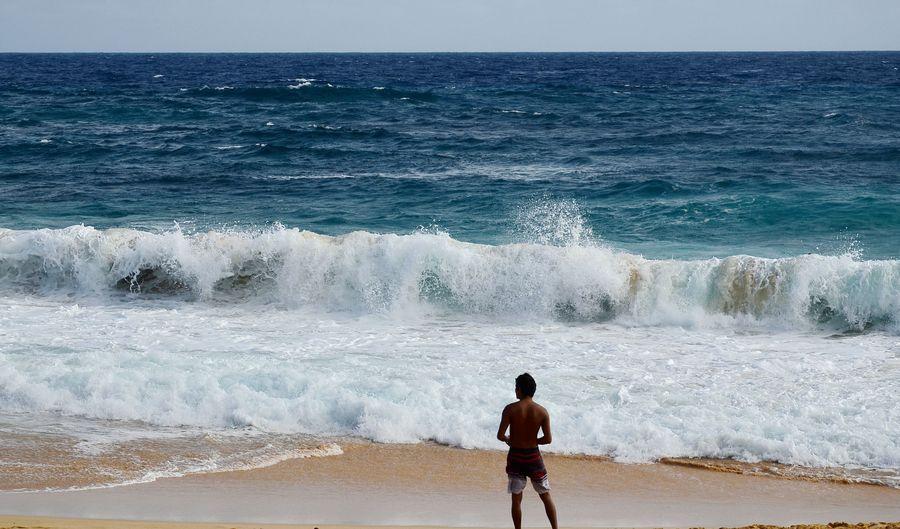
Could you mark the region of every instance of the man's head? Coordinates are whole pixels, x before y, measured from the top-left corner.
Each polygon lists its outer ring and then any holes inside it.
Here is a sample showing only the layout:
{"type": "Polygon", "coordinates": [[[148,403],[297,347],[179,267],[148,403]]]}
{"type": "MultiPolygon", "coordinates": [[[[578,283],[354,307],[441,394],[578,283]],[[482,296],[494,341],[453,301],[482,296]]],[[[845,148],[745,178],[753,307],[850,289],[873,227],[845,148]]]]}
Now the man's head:
{"type": "Polygon", "coordinates": [[[517,398],[521,399],[527,397],[533,397],[536,390],[536,383],[533,377],[527,373],[523,373],[516,378],[515,382],[516,394],[517,398]]]}

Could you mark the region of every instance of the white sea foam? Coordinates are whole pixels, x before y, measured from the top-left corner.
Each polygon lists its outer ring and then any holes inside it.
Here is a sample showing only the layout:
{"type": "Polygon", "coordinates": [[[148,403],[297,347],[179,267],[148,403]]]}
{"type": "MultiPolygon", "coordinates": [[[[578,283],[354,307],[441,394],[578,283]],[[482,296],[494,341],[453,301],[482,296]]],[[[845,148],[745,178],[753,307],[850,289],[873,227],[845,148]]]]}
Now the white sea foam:
{"type": "Polygon", "coordinates": [[[295,80],[297,84],[289,85],[288,84],[288,88],[297,89],[306,87],[311,86],[316,79],[299,78],[295,80]]]}
{"type": "Polygon", "coordinates": [[[357,318],[298,309],[246,308],[145,300],[126,303],[82,303],[78,309],[40,299],[3,299],[0,305],[0,402],[5,411],[51,412],[107,419],[142,420],[151,424],[219,429],[251,427],[266,432],[364,436],[381,442],[410,442],[431,439],[465,447],[498,447],[493,437],[500,407],[511,398],[512,377],[526,369],[537,374],[540,398],[554,414],[555,450],[609,455],[626,462],[648,461],[665,456],[731,457],[750,461],[769,460],[813,466],[900,468],[899,413],[894,399],[900,389],[896,359],[900,354],[895,337],[877,333],[829,340],[816,335],[743,333],[597,324],[514,323],[409,314],[402,318],[373,315],[357,318]]]}

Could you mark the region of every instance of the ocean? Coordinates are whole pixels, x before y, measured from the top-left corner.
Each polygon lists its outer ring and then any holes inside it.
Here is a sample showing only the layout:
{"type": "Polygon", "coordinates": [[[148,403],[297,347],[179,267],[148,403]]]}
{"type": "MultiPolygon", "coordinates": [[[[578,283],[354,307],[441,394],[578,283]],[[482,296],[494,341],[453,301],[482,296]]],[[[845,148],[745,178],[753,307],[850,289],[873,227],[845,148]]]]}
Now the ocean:
{"type": "Polygon", "coordinates": [[[849,53],[341,54],[0,54],[0,484],[3,491],[108,486],[194,472],[264,466],[287,458],[338,455],[340,440],[360,438],[387,443],[437,442],[465,448],[500,449],[494,433],[517,374],[528,370],[539,382],[536,396],[553,414],[554,452],[607,456],[631,464],[674,458],[724,459],[899,486],[900,471],[900,52],[849,53]]]}

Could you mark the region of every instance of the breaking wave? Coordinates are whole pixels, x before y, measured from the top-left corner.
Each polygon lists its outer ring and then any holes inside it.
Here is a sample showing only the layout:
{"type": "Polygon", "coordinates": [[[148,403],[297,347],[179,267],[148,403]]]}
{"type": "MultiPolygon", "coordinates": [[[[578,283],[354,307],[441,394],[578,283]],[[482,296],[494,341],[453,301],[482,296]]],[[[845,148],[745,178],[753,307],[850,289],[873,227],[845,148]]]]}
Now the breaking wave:
{"type": "Polygon", "coordinates": [[[653,260],[582,240],[562,245],[553,240],[492,246],[458,241],[443,233],[379,234],[360,231],[336,237],[281,227],[260,231],[213,231],[190,234],[177,229],[163,232],[72,226],[64,229],[0,230],[0,291],[37,295],[116,296],[181,296],[184,300],[229,303],[270,303],[358,313],[444,312],[471,315],[575,321],[617,321],[630,325],[739,326],[763,325],[789,329],[826,327],[849,331],[877,328],[897,332],[900,312],[900,260],[860,260],[849,254],[833,256],[811,254],[775,259],[739,255],[701,260],[653,260]]]}

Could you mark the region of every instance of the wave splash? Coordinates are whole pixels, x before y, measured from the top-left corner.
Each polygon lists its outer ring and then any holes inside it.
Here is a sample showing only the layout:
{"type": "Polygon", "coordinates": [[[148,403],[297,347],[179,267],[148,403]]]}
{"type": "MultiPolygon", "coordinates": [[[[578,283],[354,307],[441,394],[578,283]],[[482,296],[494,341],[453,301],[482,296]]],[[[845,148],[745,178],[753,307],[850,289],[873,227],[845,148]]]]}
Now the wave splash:
{"type": "Polygon", "coordinates": [[[740,255],[702,260],[651,260],[582,239],[562,246],[555,236],[540,242],[490,246],[457,241],[445,233],[379,234],[360,231],[334,237],[279,226],[263,231],[213,231],[190,234],[177,229],[163,232],[72,226],[64,229],[0,230],[0,291],[41,295],[124,296],[179,296],[192,301],[237,303],[260,302],[360,313],[440,313],[576,321],[619,321],[626,324],[708,326],[733,325],[814,328],[824,326],[857,332],[876,327],[897,332],[900,312],[900,260],[859,260],[851,255],[828,256],[812,254],[776,259],[740,255]]]}

